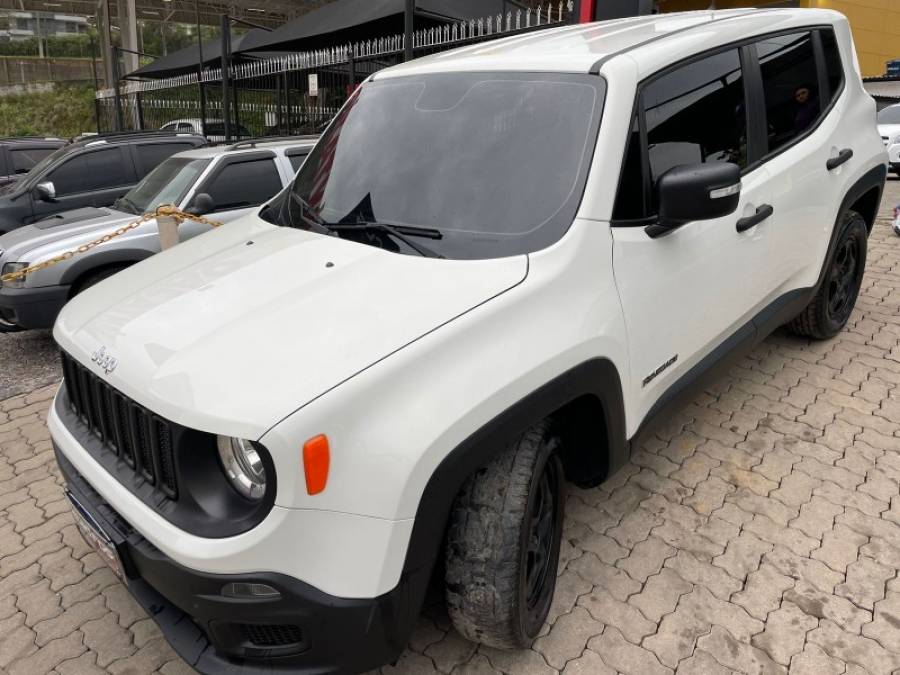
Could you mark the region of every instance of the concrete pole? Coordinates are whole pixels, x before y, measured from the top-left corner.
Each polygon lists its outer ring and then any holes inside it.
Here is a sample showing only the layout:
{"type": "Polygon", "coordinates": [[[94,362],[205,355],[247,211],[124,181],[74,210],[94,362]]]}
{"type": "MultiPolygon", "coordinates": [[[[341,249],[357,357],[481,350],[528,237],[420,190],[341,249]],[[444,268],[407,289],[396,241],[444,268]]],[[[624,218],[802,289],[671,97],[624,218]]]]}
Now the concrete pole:
{"type": "MultiPolygon", "coordinates": [[[[130,50],[134,52],[140,51],[137,36],[137,25],[135,0],[118,0],[119,27],[122,41],[121,46],[126,50],[130,50]]],[[[137,54],[126,51],[124,55],[125,76],[139,68],[139,58],[137,54]]]]}

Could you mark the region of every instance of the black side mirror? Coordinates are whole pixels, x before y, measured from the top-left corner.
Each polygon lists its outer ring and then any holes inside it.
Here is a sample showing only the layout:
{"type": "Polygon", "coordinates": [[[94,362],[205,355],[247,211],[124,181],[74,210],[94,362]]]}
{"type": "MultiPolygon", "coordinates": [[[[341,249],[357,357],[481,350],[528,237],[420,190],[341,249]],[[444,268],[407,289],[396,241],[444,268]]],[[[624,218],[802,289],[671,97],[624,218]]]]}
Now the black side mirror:
{"type": "Polygon", "coordinates": [[[656,182],[659,222],[644,228],[648,235],[654,238],[664,235],[691,221],[708,220],[726,216],[736,211],[740,201],[741,181],[740,167],[727,161],[674,167],[663,174],[656,182]]]}
{"type": "Polygon", "coordinates": [[[185,211],[193,215],[205,215],[214,211],[215,209],[215,203],[212,197],[207,193],[198,193],[193,198],[190,205],[185,211]]]}
{"type": "Polygon", "coordinates": [[[52,202],[56,200],[56,192],[54,184],[52,181],[44,181],[36,185],[34,189],[34,196],[41,201],[52,202]]]}

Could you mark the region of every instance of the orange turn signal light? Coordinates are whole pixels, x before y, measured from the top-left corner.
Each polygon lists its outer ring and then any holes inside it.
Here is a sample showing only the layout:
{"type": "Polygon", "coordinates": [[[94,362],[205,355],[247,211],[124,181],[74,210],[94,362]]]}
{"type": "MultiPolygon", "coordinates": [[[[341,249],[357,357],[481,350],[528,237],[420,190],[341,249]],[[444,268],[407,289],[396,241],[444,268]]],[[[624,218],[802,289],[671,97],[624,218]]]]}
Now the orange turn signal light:
{"type": "Polygon", "coordinates": [[[330,461],[330,452],[328,438],[324,435],[318,435],[306,441],[303,447],[303,460],[306,484],[308,494],[313,495],[320,493],[325,489],[328,477],[330,461]]]}

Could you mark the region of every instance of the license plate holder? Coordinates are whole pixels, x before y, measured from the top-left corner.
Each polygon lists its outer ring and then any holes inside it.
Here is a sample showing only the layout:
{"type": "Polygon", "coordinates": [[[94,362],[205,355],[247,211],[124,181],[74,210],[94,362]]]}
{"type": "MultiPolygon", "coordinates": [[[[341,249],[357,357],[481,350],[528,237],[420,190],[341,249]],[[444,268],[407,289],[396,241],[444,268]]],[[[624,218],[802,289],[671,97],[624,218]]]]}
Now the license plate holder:
{"type": "Polygon", "coordinates": [[[67,491],[66,495],[70,503],[75,524],[87,544],[92,547],[123,583],[128,583],[121,557],[113,540],[87,510],[81,504],[71,492],[67,491]]]}

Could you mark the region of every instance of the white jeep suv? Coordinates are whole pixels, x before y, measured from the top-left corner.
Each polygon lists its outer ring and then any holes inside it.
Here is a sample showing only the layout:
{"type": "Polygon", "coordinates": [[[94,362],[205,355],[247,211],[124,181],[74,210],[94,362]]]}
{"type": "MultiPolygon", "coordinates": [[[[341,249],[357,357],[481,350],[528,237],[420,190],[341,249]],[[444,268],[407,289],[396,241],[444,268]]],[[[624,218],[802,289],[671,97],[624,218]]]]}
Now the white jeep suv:
{"type": "Polygon", "coordinates": [[[450,617],[464,637],[511,649],[530,643],[544,623],[555,587],[566,482],[594,486],[622,465],[650,427],[707,378],[783,323],[809,338],[830,338],[848,322],[862,280],[868,241],[886,177],[885,151],[875,125],[875,104],[862,88],[848,22],[831,11],[775,9],[674,14],[554,28],[442,53],[378,72],[353,93],[287,189],[259,212],[156,255],[85,291],[64,307],[53,332],[63,352],[65,378],[48,421],[80,525],[184,658],[201,672],[359,672],[397,659],[411,634],[433,571],[442,575],[450,617]]]}

